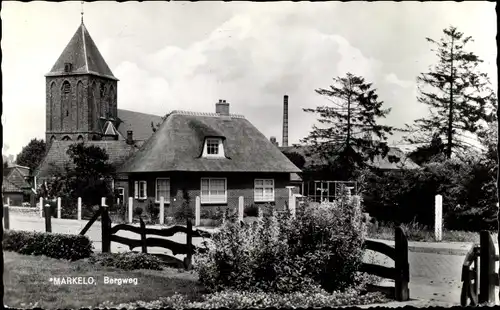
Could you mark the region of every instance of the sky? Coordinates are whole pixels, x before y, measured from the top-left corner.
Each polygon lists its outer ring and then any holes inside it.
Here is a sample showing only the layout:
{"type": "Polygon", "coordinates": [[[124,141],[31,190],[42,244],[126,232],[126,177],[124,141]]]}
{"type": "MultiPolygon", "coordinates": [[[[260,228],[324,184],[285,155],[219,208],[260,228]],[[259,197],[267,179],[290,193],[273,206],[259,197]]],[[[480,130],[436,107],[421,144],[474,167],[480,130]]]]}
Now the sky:
{"type": "MultiPolygon", "coordinates": [[[[309,133],[317,117],[301,110],[329,104],[325,98],[315,93],[314,89],[330,87],[333,77],[343,76],[348,72],[362,76],[376,88],[380,99],[391,112],[382,123],[400,127],[428,114],[428,108],[417,102],[416,76],[427,70],[437,59],[425,37],[440,39],[443,29],[451,25],[475,39],[468,48],[484,60],[481,70],[489,74],[495,90],[497,86],[495,2],[489,2],[294,2],[256,3],[252,2],[116,2],[100,1],[83,4],[85,26],[118,80],[118,108],[160,115],[176,110],[215,112],[215,104],[220,98],[229,102],[231,113],[242,114],[267,136],[275,136],[281,145],[282,131],[283,95],[289,95],[289,144],[297,143],[309,133]]],[[[82,4],[78,1],[62,2],[9,2],[1,3],[2,33],[3,114],[1,118],[3,126],[3,154],[17,154],[33,138],[45,138],[45,77],[80,24],[82,4]]],[[[396,135],[390,142],[398,142],[401,137],[396,135]]]]}

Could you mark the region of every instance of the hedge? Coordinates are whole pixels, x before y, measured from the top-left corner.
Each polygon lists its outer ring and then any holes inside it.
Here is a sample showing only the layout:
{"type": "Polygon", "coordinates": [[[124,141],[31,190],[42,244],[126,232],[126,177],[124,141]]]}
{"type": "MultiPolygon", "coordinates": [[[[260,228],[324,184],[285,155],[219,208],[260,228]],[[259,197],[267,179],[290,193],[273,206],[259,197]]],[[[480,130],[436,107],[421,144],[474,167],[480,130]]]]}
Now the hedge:
{"type": "Polygon", "coordinates": [[[82,235],[75,235],[54,233],[19,231],[5,230],[2,243],[4,251],[12,251],[27,255],[44,255],[48,257],[59,259],[76,260],[89,257],[93,252],[93,247],[89,237],[82,235]]]}
{"type": "Polygon", "coordinates": [[[162,261],[154,255],[144,253],[126,252],[124,253],[99,253],[91,256],[88,262],[98,265],[118,268],[126,270],[144,269],[157,270],[162,270],[162,261]]]}

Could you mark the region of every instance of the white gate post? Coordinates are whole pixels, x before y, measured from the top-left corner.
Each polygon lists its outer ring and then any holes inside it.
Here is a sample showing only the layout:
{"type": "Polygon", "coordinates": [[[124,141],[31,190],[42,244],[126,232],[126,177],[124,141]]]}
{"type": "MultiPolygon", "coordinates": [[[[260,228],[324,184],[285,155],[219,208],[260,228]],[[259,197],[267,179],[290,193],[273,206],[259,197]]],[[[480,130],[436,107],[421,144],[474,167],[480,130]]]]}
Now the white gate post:
{"type": "Polygon", "coordinates": [[[242,196],[240,196],[238,202],[238,218],[240,222],[243,221],[244,215],[244,197],[242,196]]]}
{"type": "Polygon", "coordinates": [[[441,241],[442,239],[442,196],[440,195],[436,195],[435,198],[435,237],[436,241],[441,241]]]}
{"type": "Polygon", "coordinates": [[[40,217],[43,218],[43,197],[40,197],[39,200],[39,207],[40,217]]]}
{"type": "Polygon", "coordinates": [[[57,199],[57,218],[59,218],[60,220],[61,216],[61,199],[59,196],[57,199]]]}
{"type": "Polygon", "coordinates": [[[295,218],[296,214],[296,201],[297,195],[293,193],[289,199],[289,207],[290,213],[292,218],[295,218]]]}
{"type": "Polygon", "coordinates": [[[77,202],[77,219],[80,220],[82,219],[82,198],[80,197],[78,197],[77,202]]]}
{"type": "Polygon", "coordinates": [[[160,225],[163,225],[164,223],[164,197],[162,196],[160,197],[159,214],[159,221],[160,225]]]}
{"type": "Polygon", "coordinates": [[[195,226],[200,226],[201,222],[201,201],[199,196],[196,196],[195,201],[195,226]]]}
{"type": "Polygon", "coordinates": [[[129,197],[128,210],[128,217],[129,223],[132,223],[133,219],[133,197],[129,197]]]}

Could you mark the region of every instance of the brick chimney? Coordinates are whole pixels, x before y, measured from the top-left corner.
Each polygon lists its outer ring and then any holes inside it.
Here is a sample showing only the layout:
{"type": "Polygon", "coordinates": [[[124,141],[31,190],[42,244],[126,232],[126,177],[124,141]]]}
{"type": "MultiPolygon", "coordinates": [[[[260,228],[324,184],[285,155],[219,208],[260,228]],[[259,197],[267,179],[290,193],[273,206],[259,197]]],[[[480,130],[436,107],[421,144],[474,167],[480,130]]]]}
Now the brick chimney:
{"type": "Polygon", "coordinates": [[[288,95],[284,95],[283,108],[283,136],[282,145],[283,147],[287,147],[288,145],[288,95]]]}
{"type": "Polygon", "coordinates": [[[229,103],[226,102],[226,100],[219,100],[218,104],[217,102],[216,105],[216,113],[220,115],[229,116],[229,103]]]}
{"type": "Polygon", "coordinates": [[[128,129],[127,134],[126,143],[130,145],[132,145],[134,143],[133,138],[133,131],[129,130],[128,129]]]}

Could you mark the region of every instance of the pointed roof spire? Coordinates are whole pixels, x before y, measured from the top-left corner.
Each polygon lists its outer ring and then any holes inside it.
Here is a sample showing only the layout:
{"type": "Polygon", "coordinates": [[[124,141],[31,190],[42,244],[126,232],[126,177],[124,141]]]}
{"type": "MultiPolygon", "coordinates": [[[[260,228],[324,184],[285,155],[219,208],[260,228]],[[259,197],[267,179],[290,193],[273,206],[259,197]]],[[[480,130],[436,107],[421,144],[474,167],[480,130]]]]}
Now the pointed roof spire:
{"type": "Polygon", "coordinates": [[[82,12],[82,22],[77,30],[50,71],[46,76],[57,76],[69,74],[75,75],[78,74],[88,74],[95,75],[115,80],[118,80],[113,74],[98,49],[85,26],[83,23],[83,10],[82,12]]]}
{"type": "Polygon", "coordinates": [[[81,1],[81,22],[83,25],[83,20],[84,10],[83,9],[84,1],[81,1]]]}

